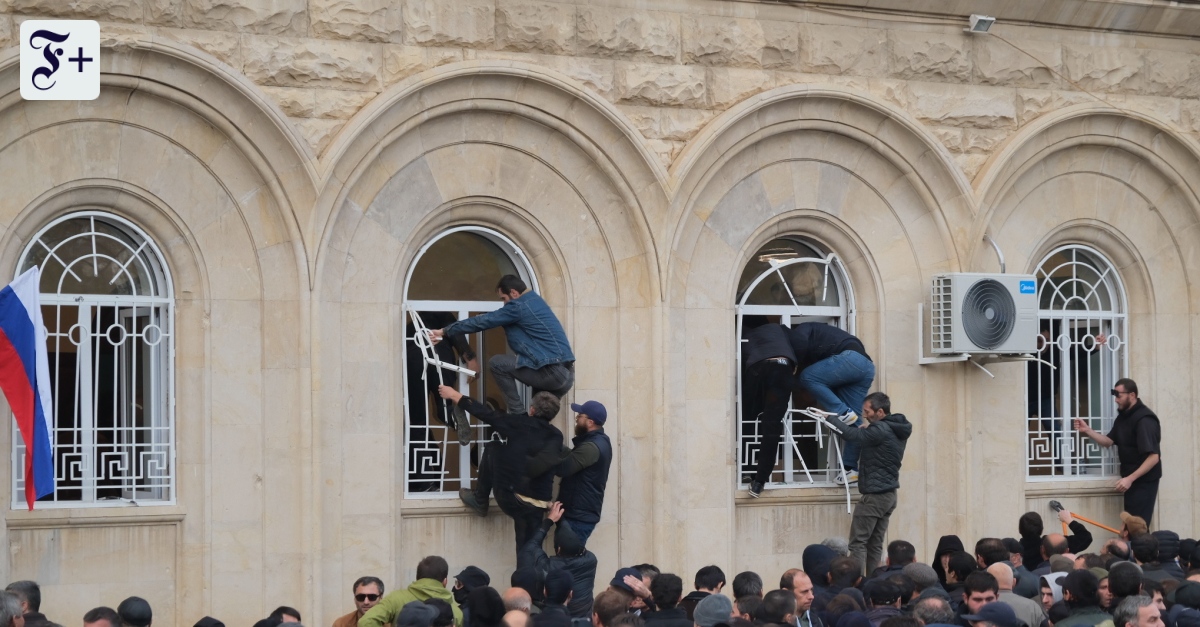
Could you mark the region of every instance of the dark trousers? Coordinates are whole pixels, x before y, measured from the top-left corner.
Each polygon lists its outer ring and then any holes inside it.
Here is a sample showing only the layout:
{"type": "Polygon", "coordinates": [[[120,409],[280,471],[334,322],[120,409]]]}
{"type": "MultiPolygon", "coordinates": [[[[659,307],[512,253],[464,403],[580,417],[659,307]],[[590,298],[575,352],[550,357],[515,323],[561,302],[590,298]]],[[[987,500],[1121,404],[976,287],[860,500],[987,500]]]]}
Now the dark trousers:
{"type": "Polygon", "coordinates": [[[574,362],[549,364],[539,369],[534,369],[517,366],[517,359],[516,355],[500,354],[492,357],[488,363],[495,382],[505,396],[507,413],[525,413],[528,408],[521,397],[517,382],[524,383],[532,388],[533,392],[548,391],[561,399],[574,385],[574,362]]]}
{"type": "Polygon", "coordinates": [[[752,373],[761,379],[764,392],[763,409],[759,417],[760,443],[754,480],[764,484],[768,482],[776,464],[780,444],[783,432],[783,422],[791,395],[789,384],[792,378],[793,366],[789,363],[783,363],[775,361],[762,361],[752,366],[752,373]]]}
{"type": "Polygon", "coordinates": [[[514,525],[516,548],[518,553],[524,545],[533,535],[540,525],[544,516],[544,510],[520,501],[510,489],[496,488],[495,493],[496,502],[504,512],[512,518],[514,525]]]}
{"type": "Polygon", "coordinates": [[[1133,515],[1141,517],[1146,521],[1147,525],[1151,523],[1159,485],[1159,479],[1149,481],[1143,480],[1135,481],[1131,487],[1124,494],[1124,510],[1133,515]]]}
{"type": "Polygon", "coordinates": [[[883,542],[889,524],[890,518],[897,504],[897,492],[893,490],[885,493],[861,495],[859,503],[855,506],[848,540],[851,555],[865,564],[865,572],[871,574],[879,563],[883,553],[883,542]]]}

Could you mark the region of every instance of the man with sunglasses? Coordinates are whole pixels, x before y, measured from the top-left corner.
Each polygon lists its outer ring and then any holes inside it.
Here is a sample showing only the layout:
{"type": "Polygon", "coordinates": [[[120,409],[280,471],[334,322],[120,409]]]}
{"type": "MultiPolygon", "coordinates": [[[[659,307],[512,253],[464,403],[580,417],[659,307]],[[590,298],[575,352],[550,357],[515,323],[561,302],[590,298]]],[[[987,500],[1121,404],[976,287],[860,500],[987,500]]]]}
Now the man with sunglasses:
{"type": "Polygon", "coordinates": [[[1132,515],[1142,517],[1148,524],[1151,520],[1158,491],[1159,481],[1162,475],[1160,446],[1161,430],[1159,418],[1139,400],[1136,382],[1127,378],[1118,380],[1111,391],[1119,412],[1108,434],[1099,434],[1083,420],[1078,418],[1073,421],[1075,428],[1099,445],[1105,447],[1116,446],[1121,477],[1115,485],[1117,491],[1124,494],[1124,510],[1132,515]]]}
{"type": "Polygon", "coordinates": [[[333,627],[355,627],[364,614],[378,603],[384,592],[384,584],[378,577],[364,576],[355,581],[352,587],[353,597],[356,609],[352,612],[339,618],[334,622],[333,627]]]}

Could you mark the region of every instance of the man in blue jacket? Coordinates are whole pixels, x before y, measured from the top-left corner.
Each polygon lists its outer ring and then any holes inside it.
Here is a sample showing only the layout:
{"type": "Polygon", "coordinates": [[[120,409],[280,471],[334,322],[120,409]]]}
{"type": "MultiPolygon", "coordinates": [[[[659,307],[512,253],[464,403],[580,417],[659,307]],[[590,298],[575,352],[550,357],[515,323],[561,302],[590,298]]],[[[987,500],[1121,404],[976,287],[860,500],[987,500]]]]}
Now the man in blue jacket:
{"type": "Polygon", "coordinates": [[[528,288],[524,281],[513,275],[505,275],[498,282],[499,299],[505,304],[500,309],[452,323],[441,329],[430,331],[431,339],[436,343],[445,337],[478,332],[497,327],[504,327],[508,345],[516,355],[495,355],[489,361],[490,371],[506,399],[506,411],[512,414],[523,414],[527,408],[518,390],[517,381],[527,384],[535,391],[547,391],[560,398],[573,386],[575,359],[561,323],[541,296],[528,288]]]}
{"type": "Polygon", "coordinates": [[[566,512],[561,523],[570,525],[581,544],[585,544],[599,520],[612,457],[611,443],[603,428],[607,418],[606,407],[597,401],[589,400],[581,405],[572,403],[571,407],[576,413],[575,435],[572,449],[559,465],[557,473],[562,478],[558,497],[566,512]]]}

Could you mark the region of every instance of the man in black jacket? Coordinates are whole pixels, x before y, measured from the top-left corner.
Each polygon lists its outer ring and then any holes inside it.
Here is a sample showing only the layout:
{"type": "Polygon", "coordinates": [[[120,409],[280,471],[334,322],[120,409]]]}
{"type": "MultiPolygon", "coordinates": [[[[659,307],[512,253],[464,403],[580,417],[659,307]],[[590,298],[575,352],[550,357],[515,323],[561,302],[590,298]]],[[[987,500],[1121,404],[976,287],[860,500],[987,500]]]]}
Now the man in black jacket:
{"type": "Polygon", "coordinates": [[[569,525],[558,525],[554,538],[555,556],[547,555],[542,546],[550,527],[559,522],[564,515],[563,503],[553,502],[550,507],[545,520],[534,531],[518,554],[517,570],[530,569],[536,572],[539,580],[546,582],[546,606],[567,604],[565,612],[574,618],[587,618],[591,617],[597,560],[594,553],[587,550],[569,525]],[[549,597],[553,585],[548,582],[550,573],[562,570],[571,577],[571,592],[569,602],[563,592],[563,600],[554,600],[549,597]]]}
{"type": "Polygon", "coordinates": [[[1069,553],[1078,554],[1086,550],[1092,543],[1093,537],[1089,530],[1079,521],[1074,520],[1069,510],[1064,509],[1057,513],[1060,521],[1067,523],[1073,535],[1067,536],[1057,534],[1043,535],[1044,527],[1041,515],[1034,511],[1027,512],[1020,517],[1018,523],[1023,564],[1032,572],[1045,567],[1044,572],[1034,573],[1039,576],[1049,572],[1048,560],[1053,555],[1069,553]]]}
{"type": "Polygon", "coordinates": [[[488,454],[493,455],[491,463],[495,497],[500,508],[513,519],[518,553],[539,526],[544,509],[528,501],[550,502],[553,490],[554,467],[562,449],[562,433],[549,422],[557,415],[560,407],[558,397],[548,392],[539,392],[533,396],[527,414],[504,414],[461,394],[454,388],[443,385],[437,390],[441,396],[494,429],[506,442],[491,442],[488,454]]]}
{"type": "Polygon", "coordinates": [[[1162,472],[1160,447],[1161,427],[1158,417],[1139,400],[1136,382],[1126,377],[1118,380],[1111,391],[1119,412],[1108,435],[1098,433],[1082,419],[1074,419],[1074,428],[1104,448],[1116,446],[1121,478],[1115,483],[1115,489],[1124,494],[1124,511],[1144,519],[1148,525],[1151,521],[1162,472]]]}
{"type": "Polygon", "coordinates": [[[907,441],[912,432],[912,426],[902,414],[891,414],[890,398],[882,392],[875,392],[866,397],[861,406],[864,417],[869,424],[863,429],[847,426],[836,420],[826,422],[845,442],[861,444],[863,455],[858,489],[862,496],[854,511],[849,537],[851,555],[863,561],[867,573],[873,572],[882,556],[883,543],[890,517],[896,506],[900,471],[907,441]]]}
{"type": "Polygon", "coordinates": [[[790,398],[796,372],[796,358],[785,327],[778,324],[766,323],[744,331],[745,342],[742,347],[742,362],[745,367],[744,384],[746,399],[743,411],[762,410],[756,414],[760,438],[755,470],[749,486],[749,494],[753,499],[760,496],[774,469],[783,432],[783,422],[790,398]]]}
{"type": "Polygon", "coordinates": [[[572,410],[576,412],[574,446],[558,466],[557,473],[562,478],[558,498],[565,510],[563,523],[570,525],[582,544],[586,543],[600,518],[606,485],[612,458],[611,443],[603,428],[607,418],[606,407],[597,401],[589,400],[581,405],[571,404],[572,410]]]}
{"type": "Polygon", "coordinates": [[[687,611],[678,605],[682,597],[683,583],[681,578],[671,573],[661,573],[650,582],[650,591],[658,610],[643,612],[642,617],[646,623],[647,627],[689,627],[693,626],[693,620],[687,617],[687,611]]]}

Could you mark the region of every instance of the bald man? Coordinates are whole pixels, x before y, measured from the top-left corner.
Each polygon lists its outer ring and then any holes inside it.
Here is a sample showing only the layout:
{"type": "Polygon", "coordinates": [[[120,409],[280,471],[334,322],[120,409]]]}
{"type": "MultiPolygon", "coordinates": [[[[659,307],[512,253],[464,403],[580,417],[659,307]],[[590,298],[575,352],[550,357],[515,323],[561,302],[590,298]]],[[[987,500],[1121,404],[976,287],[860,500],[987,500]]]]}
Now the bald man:
{"type": "Polygon", "coordinates": [[[1004,603],[1012,608],[1017,617],[1030,627],[1039,626],[1047,616],[1040,603],[1013,593],[1013,588],[1015,577],[1012,569],[1007,563],[999,562],[988,567],[987,572],[995,577],[998,584],[999,592],[998,601],[1004,603]]]}
{"type": "Polygon", "coordinates": [[[518,611],[522,612],[528,616],[531,612],[532,604],[531,596],[525,589],[518,587],[511,587],[503,593],[502,598],[503,604],[506,612],[518,611]]]}
{"type": "Polygon", "coordinates": [[[528,627],[530,620],[528,613],[518,610],[511,610],[506,612],[502,619],[503,625],[506,627],[528,627]]]}

